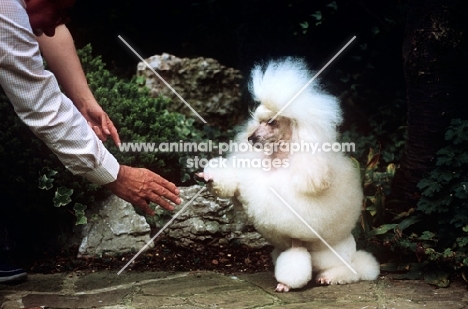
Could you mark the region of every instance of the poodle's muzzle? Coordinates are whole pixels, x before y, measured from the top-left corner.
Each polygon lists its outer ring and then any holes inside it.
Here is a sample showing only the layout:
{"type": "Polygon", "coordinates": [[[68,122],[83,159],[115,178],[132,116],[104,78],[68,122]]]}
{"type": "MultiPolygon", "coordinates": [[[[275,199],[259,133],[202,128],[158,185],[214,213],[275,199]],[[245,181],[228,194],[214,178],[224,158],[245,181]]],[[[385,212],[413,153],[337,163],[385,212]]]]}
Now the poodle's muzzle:
{"type": "Polygon", "coordinates": [[[248,137],[248,141],[251,145],[255,145],[258,141],[259,139],[257,138],[259,137],[254,134],[253,134],[248,137]]]}

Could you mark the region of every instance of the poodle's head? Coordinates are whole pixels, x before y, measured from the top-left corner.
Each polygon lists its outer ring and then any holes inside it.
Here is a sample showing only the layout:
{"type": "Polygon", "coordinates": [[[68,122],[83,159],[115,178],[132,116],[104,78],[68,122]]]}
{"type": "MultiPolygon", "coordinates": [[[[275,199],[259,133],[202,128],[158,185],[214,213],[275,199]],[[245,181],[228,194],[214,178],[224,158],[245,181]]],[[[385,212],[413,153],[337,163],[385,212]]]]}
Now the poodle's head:
{"type": "Polygon", "coordinates": [[[257,123],[258,127],[252,135],[252,139],[269,141],[273,139],[293,140],[305,140],[317,142],[334,142],[336,138],[336,129],[342,119],[337,99],[321,90],[312,73],[307,69],[307,65],[301,60],[293,58],[287,58],[280,61],[273,61],[264,66],[256,66],[252,72],[249,87],[254,98],[259,104],[253,114],[253,123],[257,123]]]}
{"type": "Polygon", "coordinates": [[[273,144],[278,143],[282,141],[290,141],[292,137],[292,120],[288,118],[279,116],[274,119],[271,118],[274,117],[275,113],[271,111],[261,104],[256,110],[253,115],[255,120],[252,128],[253,132],[248,136],[248,140],[252,145],[259,144],[263,145],[268,144],[273,144]]]}

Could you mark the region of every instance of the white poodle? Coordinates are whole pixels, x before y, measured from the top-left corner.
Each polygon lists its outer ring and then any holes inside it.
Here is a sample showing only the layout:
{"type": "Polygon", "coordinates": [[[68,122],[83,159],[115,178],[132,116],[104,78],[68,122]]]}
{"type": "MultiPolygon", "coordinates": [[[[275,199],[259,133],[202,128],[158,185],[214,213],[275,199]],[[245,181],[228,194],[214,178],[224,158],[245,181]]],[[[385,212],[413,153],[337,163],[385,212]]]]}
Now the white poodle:
{"type": "Polygon", "coordinates": [[[255,227],[275,248],[272,254],[275,265],[275,276],[278,282],[276,291],[284,292],[305,286],[312,279],[312,272],[317,273],[316,281],[321,284],[342,284],[365,280],[375,280],[379,273],[379,264],[371,254],[363,251],[356,251],[356,243],[351,233],[359,217],[363,198],[359,172],[350,159],[341,152],[332,151],[331,147],[337,138],[337,127],[343,118],[336,98],[324,93],[317,83],[313,83],[298,95],[301,89],[308,83],[312,76],[302,61],[288,58],[277,62],[271,62],[264,67],[258,66],[253,69],[249,88],[258,104],[250,119],[236,139],[237,144],[229,145],[233,150],[226,159],[212,159],[200,175],[207,181],[212,192],[219,197],[235,197],[242,205],[255,227]],[[306,224],[290,209],[288,205],[304,220],[306,224]]]}

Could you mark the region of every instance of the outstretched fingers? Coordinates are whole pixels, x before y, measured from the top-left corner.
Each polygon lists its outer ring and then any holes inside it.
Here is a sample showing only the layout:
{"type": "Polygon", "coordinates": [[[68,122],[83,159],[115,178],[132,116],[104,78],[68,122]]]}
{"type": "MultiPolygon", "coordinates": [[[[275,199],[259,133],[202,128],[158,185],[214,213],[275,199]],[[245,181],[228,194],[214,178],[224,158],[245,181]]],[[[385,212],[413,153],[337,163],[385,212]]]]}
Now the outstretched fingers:
{"type": "Polygon", "coordinates": [[[157,204],[163,208],[169,210],[173,210],[174,206],[170,203],[180,204],[182,200],[178,196],[180,192],[178,188],[172,183],[147,169],[141,168],[134,168],[122,165],[121,166],[117,180],[112,183],[106,185],[114,194],[138,207],[150,216],[155,214],[149,205],[150,202],[157,204]]]}

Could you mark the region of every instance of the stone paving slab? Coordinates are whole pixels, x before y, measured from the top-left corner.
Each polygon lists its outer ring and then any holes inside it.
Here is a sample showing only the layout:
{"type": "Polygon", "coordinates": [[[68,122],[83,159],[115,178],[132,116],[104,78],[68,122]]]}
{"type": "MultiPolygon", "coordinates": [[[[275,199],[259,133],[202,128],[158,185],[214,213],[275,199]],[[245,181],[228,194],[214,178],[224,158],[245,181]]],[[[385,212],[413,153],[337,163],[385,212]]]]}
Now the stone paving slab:
{"type": "Polygon", "coordinates": [[[376,308],[423,308],[430,309],[453,308],[468,308],[468,286],[462,282],[454,282],[447,288],[438,288],[416,280],[409,281],[393,280],[387,277],[381,277],[375,281],[366,281],[348,285],[322,286],[309,285],[302,289],[286,293],[274,293],[276,283],[272,273],[265,273],[229,275],[211,272],[125,272],[118,276],[116,272],[103,271],[94,273],[78,273],[45,275],[39,274],[30,274],[27,281],[15,284],[0,284],[0,309],[39,308],[57,309],[80,308],[122,309],[155,308],[180,308],[184,309],[213,308],[291,309],[316,308],[324,309],[335,308],[367,309],[376,308]]]}

